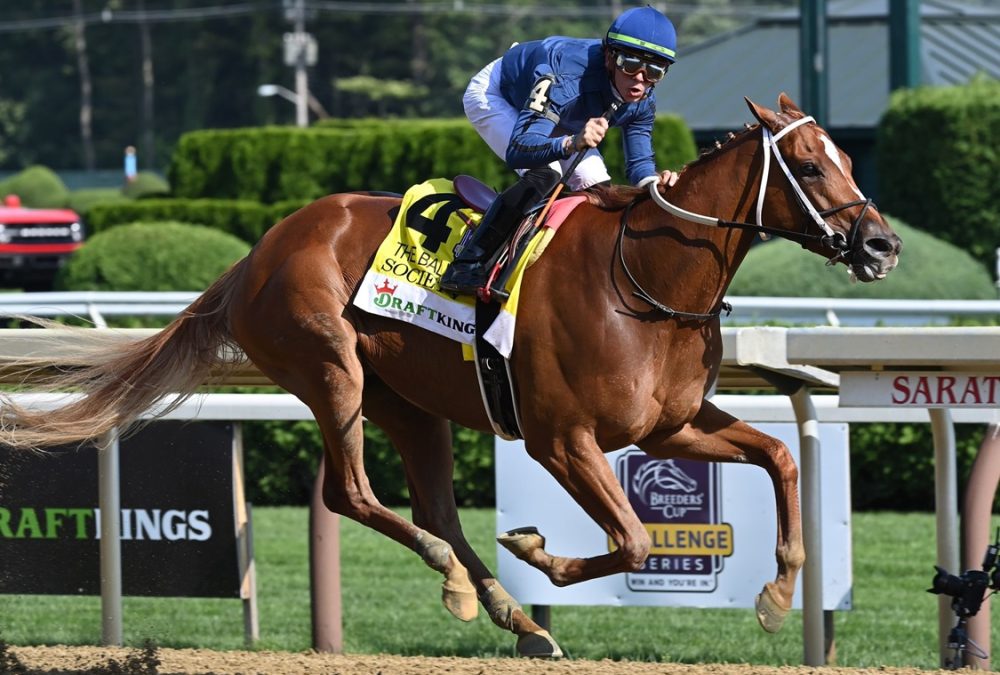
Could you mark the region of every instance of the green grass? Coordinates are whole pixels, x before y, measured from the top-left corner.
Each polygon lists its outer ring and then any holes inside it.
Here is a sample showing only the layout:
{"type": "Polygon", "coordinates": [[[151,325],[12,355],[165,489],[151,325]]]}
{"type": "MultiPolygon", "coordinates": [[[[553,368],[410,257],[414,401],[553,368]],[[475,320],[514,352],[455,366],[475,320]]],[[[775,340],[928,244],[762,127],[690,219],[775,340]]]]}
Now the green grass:
{"type": "MultiPolygon", "coordinates": [[[[934,514],[861,513],[853,515],[854,610],[835,614],[837,664],[851,667],[892,666],[937,667],[937,600],[925,591],[930,585],[935,557],[934,514]]],[[[440,605],[440,578],[407,550],[358,524],[342,519],[341,535],[344,635],[346,652],[420,655],[513,656],[514,637],[496,628],[483,614],[467,625],[452,618],[440,605]]],[[[605,658],[681,662],[732,662],[777,665],[802,663],[802,614],[794,611],[779,635],[767,635],[758,626],[751,610],[704,610],[663,608],[553,607],[553,633],[567,655],[577,658],[605,658]]],[[[307,550],[307,511],[301,508],[257,508],[254,513],[262,649],[307,651],[311,640],[307,550]]],[[[125,598],[124,609],[126,644],[138,647],[147,637],[162,646],[242,649],[242,605],[236,600],[125,598]]],[[[100,605],[98,597],[0,596],[0,637],[11,644],[100,644],[100,605]]],[[[470,541],[491,568],[495,568],[494,516],[491,510],[463,509],[461,515],[470,541]]],[[[998,644],[999,629],[994,621],[992,643],[998,644]]]]}

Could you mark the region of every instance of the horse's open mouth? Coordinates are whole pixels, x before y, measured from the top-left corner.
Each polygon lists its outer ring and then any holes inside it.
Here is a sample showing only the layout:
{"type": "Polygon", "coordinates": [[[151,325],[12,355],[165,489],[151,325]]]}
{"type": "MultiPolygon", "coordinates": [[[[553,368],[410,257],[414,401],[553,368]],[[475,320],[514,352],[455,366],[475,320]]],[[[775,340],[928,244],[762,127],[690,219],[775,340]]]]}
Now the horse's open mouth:
{"type": "Polygon", "coordinates": [[[895,268],[896,264],[895,259],[890,265],[883,261],[877,262],[863,262],[855,263],[850,266],[850,271],[852,276],[859,281],[867,283],[882,280],[895,268]]]}

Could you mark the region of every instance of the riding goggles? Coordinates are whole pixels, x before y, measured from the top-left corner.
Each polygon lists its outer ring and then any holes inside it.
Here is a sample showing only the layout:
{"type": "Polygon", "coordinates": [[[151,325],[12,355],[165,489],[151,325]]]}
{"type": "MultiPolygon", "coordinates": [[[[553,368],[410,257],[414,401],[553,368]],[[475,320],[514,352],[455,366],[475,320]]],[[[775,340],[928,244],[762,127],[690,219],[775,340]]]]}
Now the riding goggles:
{"type": "Polygon", "coordinates": [[[652,62],[631,54],[620,51],[616,53],[615,62],[616,67],[623,71],[626,75],[633,76],[644,70],[646,80],[651,83],[657,82],[665,76],[669,68],[669,64],[652,62]]]}

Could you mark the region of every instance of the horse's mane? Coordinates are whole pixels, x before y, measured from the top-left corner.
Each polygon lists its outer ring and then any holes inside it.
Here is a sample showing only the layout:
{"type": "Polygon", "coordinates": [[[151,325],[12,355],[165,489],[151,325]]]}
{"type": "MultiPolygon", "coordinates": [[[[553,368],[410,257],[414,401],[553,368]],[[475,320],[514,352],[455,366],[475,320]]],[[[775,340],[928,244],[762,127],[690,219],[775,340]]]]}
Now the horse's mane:
{"type": "Polygon", "coordinates": [[[702,148],[699,152],[699,156],[694,160],[690,162],[683,167],[682,172],[691,167],[699,165],[713,158],[722,152],[729,149],[734,141],[744,138],[749,133],[757,129],[760,125],[745,125],[744,128],[737,132],[729,132],[725,141],[715,141],[714,145],[707,148],[702,148]]]}
{"type": "MultiPolygon", "coordinates": [[[[579,193],[586,197],[589,203],[605,210],[620,210],[636,199],[641,194],[645,194],[647,189],[621,185],[595,185],[579,193]]],[[[701,164],[713,158],[725,150],[729,149],[734,141],[745,137],[748,133],[757,129],[759,125],[747,125],[738,132],[730,132],[725,141],[718,141],[712,146],[701,149],[697,158],[687,164],[682,168],[681,173],[690,168],[701,164]]]]}
{"type": "Polygon", "coordinates": [[[605,210],[620,210],[635,200],[638,195],[646,193],[646,189],[623,185],[595,185],[579,193],[587,199],[589,203],[605,210]]]}

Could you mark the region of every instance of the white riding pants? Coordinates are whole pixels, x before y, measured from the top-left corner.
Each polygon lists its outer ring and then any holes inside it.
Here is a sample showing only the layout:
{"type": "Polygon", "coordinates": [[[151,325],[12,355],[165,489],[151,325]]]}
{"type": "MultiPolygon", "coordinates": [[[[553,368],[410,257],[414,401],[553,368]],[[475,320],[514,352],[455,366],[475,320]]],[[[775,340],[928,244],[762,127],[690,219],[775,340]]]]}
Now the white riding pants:
{"type": "MultiPolygon", "coordinates": [[[[476,130],[489,146],[500,158],[504,159],[519,112],[503,96],[500,91],[501,59],[497,59],[487,65],[472,78],[462,98],[466,115],[476,130]]],[[[576,168],[568,183],[570,189],[576,191],[606,181],[610,181],[610,177],[601,154],[597,149],[589,149],[576,168]]],[[[574,154],[569,158],[552,162],[549,166],[563,175],[575,158],[574,154]]],[[[516,170],[522,176],[527,170],[516,170]]]]}

